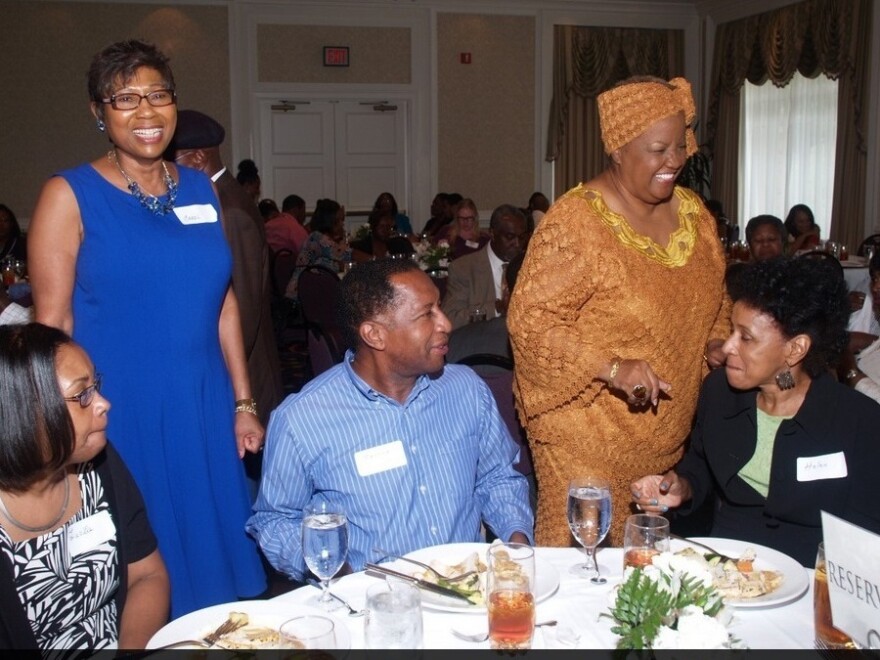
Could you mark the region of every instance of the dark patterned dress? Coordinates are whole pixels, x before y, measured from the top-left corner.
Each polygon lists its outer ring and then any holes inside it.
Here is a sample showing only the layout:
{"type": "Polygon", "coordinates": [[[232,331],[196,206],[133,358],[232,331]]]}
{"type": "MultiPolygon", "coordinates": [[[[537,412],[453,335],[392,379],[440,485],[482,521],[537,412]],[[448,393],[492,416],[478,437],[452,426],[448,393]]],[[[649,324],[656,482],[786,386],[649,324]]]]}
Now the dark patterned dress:
{"type": "Polygon", "coordinates": [[[90,462],[79,466],[78,478],[82,502],[81,510],[63,526],[52,532],[14,544],[4,528],[0,527],[0,551],[12,565],[14,581],[19,597],[41,649],[115,648],[118,637],[118,612],[114,598],[119,584],[119,572],[116,534],[73,557],[68,540],[71,527],[93,515],[109,516],[109,505],[99,476],[90,462]]]}

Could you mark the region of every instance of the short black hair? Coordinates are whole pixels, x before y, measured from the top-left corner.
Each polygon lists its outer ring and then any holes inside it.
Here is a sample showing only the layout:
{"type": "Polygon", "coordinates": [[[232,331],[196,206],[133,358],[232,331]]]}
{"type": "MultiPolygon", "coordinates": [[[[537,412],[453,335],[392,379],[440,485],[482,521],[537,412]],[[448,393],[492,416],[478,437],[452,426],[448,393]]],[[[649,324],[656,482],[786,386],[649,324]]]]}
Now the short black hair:
{"type": "Polygon", "coordinates": [[[750,263],[741,269],[736,279],[736,286],[729,291],[732,299],[771,317],[784,337],[789,338],[806,333],[811,339],[811,347],[803,362],[804,370],[813,378],[835,366],[848,341],[847,325],[850,313],[846,283],[838,266],[825,259],[780,258],[750,263]]]}
{"type": "Polygon", "coordinates": [[[275,201],[269,198],[266,198],[259,201],[258,205],[258,209],[263,219],[267,220],[271,217],[278,214],[279,210],[275,201]]]}
{"type": "Polygon", "coordinates": [[[14,492],[21,492],[65,466],[75,448],[75,434],[72,419],[58,384],[56,365],[56,356],[61,346],[74,343],[62,330],[36,323],[0,326],[0,417],[2,424],[0,447],[0,488],[14,492]]]}
{"type": "Polygon", "coordinates": [[[782,220],[775,216],[767,214],[763,214],[754,217],[749,220],[746,226],[745,232],[746,236],[746,242],[751,243],[752,237],[759,227],[766,225],[774,227],[780,235],[783,245],[787,242],[787,235],[786,228],[782,220]]]}
{"type": "Polygon", "coordinates": [[[152,44],[133,39],[116,42],[106,47],[93,57],[87,76],[89,98],[96,104],[96,111],[99,118],[104,118],[104,105],[102,101],[111,96],[115,84],[120,80],[124,86],[129,83],[140,68],[147,67],[154,69],[159,73],[167,89],[175,91],[175,82],[168,58],[152,44]]]}
{"type": "Polygon", "coordinates": [[[497,229],[501,221],[505,217],[515,217],[521,219],[525,222],[527,221],[526,216],[522,209],[510,204],[502,204],[494,209],[490,219],[489,228],[492,230],[497,229]]]}
{"type": "Polygon", "coordinates": [[[363,322],[375,318],[391,307],[395,301],[396,292],[391,281],[392,276],[408,272],[421,270],[413,260],[405,258],[401,259],[385,258],[365,262],[355,265],[343,279],[337,304],[337,317],[346,346],[356,351],[360,343],[359,328],[363,322]]]}
{"type": "Polygon", "coordinates": [[[282,202],[282,206],[281,210],[284,212],[288,212],[290,210],[298,208],[305,208],[305,200],[301,197],[295,194],[292,194],[285,197],[282,202]]]}

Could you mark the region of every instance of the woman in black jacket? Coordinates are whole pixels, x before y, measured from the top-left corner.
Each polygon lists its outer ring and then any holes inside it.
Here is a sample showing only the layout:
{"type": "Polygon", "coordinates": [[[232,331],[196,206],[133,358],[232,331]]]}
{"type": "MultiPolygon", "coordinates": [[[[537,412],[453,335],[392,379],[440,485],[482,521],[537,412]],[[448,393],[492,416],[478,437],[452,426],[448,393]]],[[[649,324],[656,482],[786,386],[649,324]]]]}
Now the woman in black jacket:
{"type": "Polygon", "coordinates": [[[632,484],[633,499],[643,510],[660,513],[679,506],[682,513],[695,509],[708,497],[715,497],[712,535],[765,545],[788,554],[806,566],[814,565],[818,542],[822,540],[820,509],[880,534],[880,510],[876,507],[880,489],[880,443],[876,442],[880,421],[880,405],[836,381],[829,372],[846,345],[849,310],[845,281],[825,260],[781,259],[751,264],[744,268],[733,292],[733,332],[724,345],[726,365],[705,379],[689,448],[682,460],[668,473],[643,477],[632,484]]]}

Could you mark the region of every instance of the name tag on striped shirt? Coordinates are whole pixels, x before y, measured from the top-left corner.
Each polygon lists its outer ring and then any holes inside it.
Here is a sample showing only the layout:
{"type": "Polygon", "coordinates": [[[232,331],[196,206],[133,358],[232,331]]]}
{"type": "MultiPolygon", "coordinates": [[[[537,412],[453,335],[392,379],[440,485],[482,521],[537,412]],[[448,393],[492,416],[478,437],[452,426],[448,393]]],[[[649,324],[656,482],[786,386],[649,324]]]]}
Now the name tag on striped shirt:
{"type": "Polygon", "coordinates": [[[364,477],[407,465],[407,461],[402,442],[397,440],[385,444],[356,452],[354,456],[357,470],[359,475],[364,477]]]}

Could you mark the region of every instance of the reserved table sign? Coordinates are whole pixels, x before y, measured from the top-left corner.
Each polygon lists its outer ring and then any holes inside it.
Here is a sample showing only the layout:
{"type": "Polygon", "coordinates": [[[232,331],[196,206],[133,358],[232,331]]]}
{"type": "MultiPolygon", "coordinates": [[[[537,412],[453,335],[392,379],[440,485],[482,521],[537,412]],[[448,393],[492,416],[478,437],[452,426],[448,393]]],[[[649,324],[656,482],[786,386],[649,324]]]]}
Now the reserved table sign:
{"type": "Polygon", "coordinates": [[[821,511],[829,593],[834,627],[849,635],[853,640],[864,648],[880,649],[880,564],[877,560],[880,555],[880,536],[826,512],[821,511]]]}

